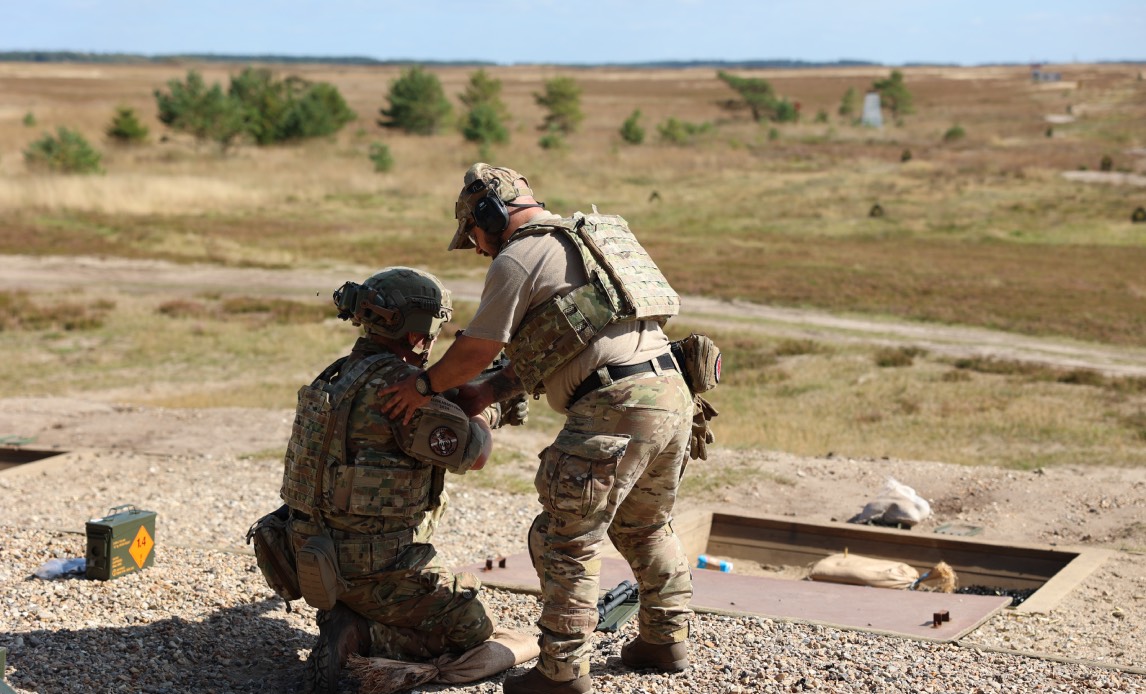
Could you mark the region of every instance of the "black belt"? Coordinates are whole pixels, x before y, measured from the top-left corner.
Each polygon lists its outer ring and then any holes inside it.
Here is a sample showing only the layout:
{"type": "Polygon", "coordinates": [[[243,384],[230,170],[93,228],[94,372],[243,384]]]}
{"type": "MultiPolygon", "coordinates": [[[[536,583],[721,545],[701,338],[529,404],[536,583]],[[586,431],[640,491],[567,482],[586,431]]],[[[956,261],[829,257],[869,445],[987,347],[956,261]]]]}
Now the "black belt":
{"type": "MultiPolygon", "coordinates": [[[[629,376],[656,371],[653,360],[630,365],[614,366],[607,366],[606,369],[612,381],[616,381],[629,376]]],[[[567,407],[571,406],[577,401],[589,393],[599,388],[603,385],[599,375],[596,371],[589,376],[575,389],[568,402],[567,407]]],[[[676,371],[677,367],[670,353],[665,353],[654,359],[663,371],[676,371]]]]}

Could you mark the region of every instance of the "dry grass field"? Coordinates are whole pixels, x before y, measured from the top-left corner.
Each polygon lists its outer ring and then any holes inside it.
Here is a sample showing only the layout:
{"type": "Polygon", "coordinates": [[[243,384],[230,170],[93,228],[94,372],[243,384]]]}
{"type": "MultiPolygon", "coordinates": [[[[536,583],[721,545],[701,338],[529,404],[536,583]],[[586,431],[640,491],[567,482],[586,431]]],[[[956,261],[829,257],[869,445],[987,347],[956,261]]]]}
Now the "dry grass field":
{"type": "MultiPolygon", "coordinates": [[[[681,293],[887,319],[973,326],[1082,343],[1146,348],[1146,224],[1131,224],[1132,211],[1146,202],[1146,86],[1141,65],[1065,65],[1061,83],[1034,84],[1026,67],[906,68],[916,112],[877,131],[835,115],[845,89],[863,90],[890,71],[883,68],[750,71],[802,106],[801,124],[764,126],[720,105],[734,94],[707,68],[664,70],[491,67],[513,118],[510,144],[494,150],[494,161],[523,171],[551,209],[565,213],[591,206],[626,216],[681,293]],[[532,99],[547,77],[571,75],[582,88],[585,122],[564,151],[545,151],[537,145],[542,112],[532,99]],[[715,127],[691,147],[659,143],[655,126],[670,116],[715,127]],[[649,136],[642,146],[625,145],[617,133],[622,121],[638,107],[649,136]],[[967,137],[946,143],[943,134],[957,124],[967,137]],[[1111,157],[1113,172],[1098,172],[1102,157],[1111,157]],[[1096,181],[1063,176],[1086,169],[1096,181]],[[886,214],[868,216],[877,202],[886,214]]],[[[335,138],[284,147],[243,147],[227,154],[162,129],[151,92],[194,68],[224,85],[243,65],[89,65],[0,63],[0,254],[84,256],[199,263],[229,268],[321,269],[416,264],[457,282],[480,279],[487,263],[473,254],[445,253],[460,176],[479,154],[453,130],[426,138],[387,132],[375,123],[398,67],[272,66],[274,70],[335,84],[359,117],[335,138]],[[50,176],[27,172],[21,153],[31,141],[60,126],[77,129],[103,152],[104,175],[50,176]],[[102,133],[118,105],[134,107],[152,130],[149,144],[123,150],[105,142],[102,133]],[[366,153],[373,142],[387,143],[396,162],[390,173],[375,174],[366,153]]],[[[988,359],[959,362],[920,350],[788,338],[730,325],[713,332],[727,351],[727,385],[714,392],[722,445],[817,455],[837,453],[1032,467],[1064,463],[1146,464],[1146,379],[988,359]]],[[[329,320],[322,299],[293,295],[272,303],[260,287],[238,285],[224,292],[3,290],[0,299],[0,396],[93,393],[127,402],[177,407],[220,405],[289,408],[295,388],[348,342],[348,330],[329,320]]],[[[451,98],[461,92],[473,69],[433,68],[451,98]]],[[[556,422],[536,409],[542,427],[556,422]]]]}

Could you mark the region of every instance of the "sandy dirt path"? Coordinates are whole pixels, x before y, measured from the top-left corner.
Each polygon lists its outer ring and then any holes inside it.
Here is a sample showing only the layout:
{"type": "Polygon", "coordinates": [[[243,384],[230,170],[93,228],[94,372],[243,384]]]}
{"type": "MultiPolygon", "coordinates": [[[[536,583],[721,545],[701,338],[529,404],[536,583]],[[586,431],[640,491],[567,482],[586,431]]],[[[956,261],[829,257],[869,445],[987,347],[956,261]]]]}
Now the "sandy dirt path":
{"type": "MultiPolygon", "coordinates": [[[[742,301],[728,301],[690,296],[683,299],[682,319],[691,325],[739,328],[789,337],[808,338],[830,342],[861,342],[888,345],[910,344],[950,357],[986,356],[1034,362],[1066,368],[1086,368],[1117,376],[1146,376],[1146,349],[1029,336],[977,328],[831,314],[823,311],[766,306],[742,301]]],[[[328,269],[289,269],[233,268],[202,264],[181,264],[152,260],[57,256],[40,257],[0,255],[0,290],[58,291],[68,288],[82,288],[87,291],[108,290],[180,295],[208,291],[274,295],[299,299],[327,295],[343,282],[364,278],[373,271],[365,266],[335,266],[328,269]]],[[[444,279],[457,299],[475,301],[480,297],[481,277],[444,279]]]]}

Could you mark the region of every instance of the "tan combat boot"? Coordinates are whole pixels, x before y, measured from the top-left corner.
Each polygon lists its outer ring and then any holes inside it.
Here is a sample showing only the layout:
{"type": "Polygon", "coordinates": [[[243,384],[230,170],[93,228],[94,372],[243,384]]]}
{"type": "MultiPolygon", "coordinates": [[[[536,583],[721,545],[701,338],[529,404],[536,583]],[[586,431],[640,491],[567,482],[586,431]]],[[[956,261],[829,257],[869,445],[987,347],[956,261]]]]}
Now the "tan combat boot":
{"type": "Polygon", "coordinates": [[[569,681],[555,681],[550,679],[534,667],[523,675],[507,677],[503,684],[503,694],[586,694],[593,691],[592,682],[590,675],[584,675],[569,681]]]}
{"type": "Polygon", "coordinates": [[[313,691],[317,694],[335,694],[338,690],[339,675],[352,652],[363,656],[368,655],[371,642],[369,621],[340,602],[333,609],[328,611],[320,610],[316,618],[319,628],[319,636],[310,656],[313,691]]]}
{"type": "Polygon", "coordinates": [[[629,668],[641,670],[651,669],[663,672],[679,672],[687,669],[689,662],[687,641],[668,644],[654,644],[646,642],[638,636],[621,647],[621,660],[629,668]]]}

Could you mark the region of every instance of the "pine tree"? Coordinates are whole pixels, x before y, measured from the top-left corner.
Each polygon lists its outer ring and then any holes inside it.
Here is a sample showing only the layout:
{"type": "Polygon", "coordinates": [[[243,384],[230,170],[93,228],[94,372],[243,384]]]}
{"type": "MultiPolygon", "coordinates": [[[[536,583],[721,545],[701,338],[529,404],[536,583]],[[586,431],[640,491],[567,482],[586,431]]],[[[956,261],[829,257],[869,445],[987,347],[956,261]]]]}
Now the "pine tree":
{"type": "Polygon", "coordinates": [[[414,66],[403,72],[401,76],[391,84],[388,97],[390,109],[379,109],[383,118],[378,120],[378,124],[383,127],[400,129],[413,134],[430,135],[436,132],[449,116],[452,111],[452,106],[446,98],[438,78],[431,73],[414,66]]]}
{"type": "Polygon", "coordinates": [[[146,141],[149,131],[147,127],[140,123],[133,108],[128,107],[118,107],[115,115],[105,131],[106,136],[114,142],[125,145],[136,144],[146,141]]]}
{"type": "Polygon", "coordinates": [[[545,92],[541,94],[534,93],[536,103],[546,109],[548,113],[539,129],[549,134],[556,133],[562,136],[574,133],[584,117],[580,107],[581,89],[571,77],[555,77],[545,82],[545,92]]]}
{"type": "Polygon", "coordinates": [[[880,93],[881,104],[887,105],[894,119],[914,112],[912,95],[906,87],[903,74],[898,70],[893,70],[889,78],[884,80],[878,80],[873,83],[872,89],[880,93]]]}

